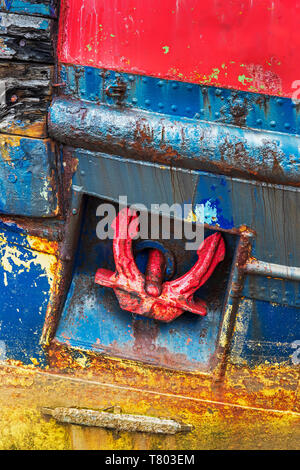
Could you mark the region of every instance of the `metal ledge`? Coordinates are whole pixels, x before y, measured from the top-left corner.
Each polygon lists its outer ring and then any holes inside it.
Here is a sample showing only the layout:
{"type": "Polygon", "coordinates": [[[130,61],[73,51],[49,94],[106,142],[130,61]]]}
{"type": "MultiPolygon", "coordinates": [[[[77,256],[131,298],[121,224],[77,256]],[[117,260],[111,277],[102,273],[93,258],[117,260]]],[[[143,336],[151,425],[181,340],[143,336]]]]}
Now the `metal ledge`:
{"type": "Polygon", "coordinates": [[[166,115],[143,111],[123,109],[122,106],[104,106],[77,100],[73,100],[59,97],[53,100],[49,113],[49,132],[52,137],[62,143],[75,147],[103,152],[137,160],[150,161],[167,165],[200,170],[279,183],[298,185],[300,173],[298,147],[299,149],[299,137],[275,132],[253,130],[240,127],[166,115]]]}
{"type": "Polygon", "coordinates": [[[120,431],[133,432],[143,432],[155,434],[175,434],[179,432],[187,432],[192,431],[192,426],[188,425],[183,425],[173,420],[147,416],[143,415],[134,415],[97,411],[88,409],[66,408],[57,408],[53,409],[47,408],[43,408],[42,413],[54,417],[58,422],[89,426],[98,427],[120,431]]]}

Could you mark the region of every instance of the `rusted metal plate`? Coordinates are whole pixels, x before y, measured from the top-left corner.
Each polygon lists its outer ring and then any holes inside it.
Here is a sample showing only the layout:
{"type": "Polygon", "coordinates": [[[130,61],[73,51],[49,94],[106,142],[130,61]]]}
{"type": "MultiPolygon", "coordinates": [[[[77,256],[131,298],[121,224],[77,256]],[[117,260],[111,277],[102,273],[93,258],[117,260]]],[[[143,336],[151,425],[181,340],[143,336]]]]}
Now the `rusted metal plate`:
{"type": "MultiPolygon", "coordinates": [[[[29,368],[25,369],[2,366],[0,370],[0,402],[2,410],[0,424],[0,445],[2,449],[113,449],[152,450],[158,447],[162,450],[233,449],[297,449],[299,440],[299,413],[245,405],[245,398],[242,404],[230,405],[210,394],[203,395],[201,391],[201,380],[197,386],[193,377],[164,375],[161,381],[157,378],[151,382],[151,371],[135,368],[127,379],[123,373],[117,374],[118,365],[111,365],[110,373],[113,369],[116,373],[115,384],[107,383],[107,374],[103,371],[106,383],[100,382],[94,377],[84,381],[79,376],[50,373],[40,373],[29,368]],[[171,436],[121,432],[116,440],[113,431],[90,428],[70,424],[60,425],[53,419],[45,419],[42,415],[42,407],[71,407],[75,404],[80,408],[99,410],[117,406],[126,414],[146,415],[164,419],[171,419],[193,425],[193,432],[181,433],[171,436]],[[165,393],[163,387],[171,384],[179,390],[175,393],[165,393]],[[194,398],[184,394],[184,383],[196,396],[194,398]],[[141,390],[142,377],[149,380],[148,386],[141,390]],[[16,433],[16,422],[23,423],[16,433]],[[128,386],[129,379],[133,383],[138,386],[128,386]]],[[[251,392],[251,378],[248,377],[249,395],[256,395],[254,380],[251,392]]],[[[80,356],[76,360],[79,368],[80,356]]]]}

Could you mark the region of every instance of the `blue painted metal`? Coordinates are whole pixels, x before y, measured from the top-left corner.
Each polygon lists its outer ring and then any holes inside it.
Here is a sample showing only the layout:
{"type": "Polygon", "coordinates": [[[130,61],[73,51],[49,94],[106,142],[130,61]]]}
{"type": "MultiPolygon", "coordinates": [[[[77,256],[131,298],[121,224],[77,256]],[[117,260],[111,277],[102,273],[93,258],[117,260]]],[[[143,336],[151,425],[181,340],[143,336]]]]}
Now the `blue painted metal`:
{"type": "Polygon", "coordinates": [[[52,282],[51,275],[48,268],[54,267],[55,259],[53,255],[39,252],[31,249],[26,231],[12,223],[1,223],[0,230],[0,300],[1,304],[0,319],[0,359],[10,359],[19,360],[26,364],[33,364],[46,365],[46,361],[44,351],[39,343],[49,299],[52,282]]]}
{"type": "Polygon", "coordinates": [[[159,204],[163,202],[169,205],[176,203],[181,205],[193,203],[194,212],[197,216],[196,204],[204,205],[204,218],[203,222],[216,229],[231,230],[237,230],[241,227],[245,226],[257,233],[254,239],[253,255],[260,259],[270,262],[291,266],[300,266],[300,232],[294,229],[293,225],[285,223],[287,209],[291,220],[297,220],[300,201],[300,189],[292,187],[259,182],[191,170],[187,170],[138,161],[131,160],[105,154],[77,149],[68,149],[78,161],[77,169],[73,179],[73,186],[77,191],[117,202],[120,195],[127,195],[129,204],[140,203],[151,209],[151,204],[159,204]]]}
{"type": "Polygon", "coordinates": [[[70,97],[108,105],[115,105],[116,97],[109,96],[105,90],[120,83],[125,85],[126,91],[122,97],[122,109],[133,108],[179,117],[185,117],[223,124],[231,124],[254,129],[282,132],[291,135],[300,133],[300,121],[299,106],[289,98],[264,95],[259,93],[246,92],[211,86],[206,86],[173,80],[168,80],[147,76],[130,74],[83,66],[61,64],[60,69],[60,82],[64,84],[63,93],[70,97]]]}
{"type": "Polygon", "coordinates": [[[53,143],[49,140],[42,140],[19,137],[8,136],[0,138],[0,211],[4,214],[9,214],[36,217],[55,217],[58,213],[58,189],[57,172],[55,151],[53,143]]]}
{"type": "Polygon", "coordinates": [[[237,320],[242,327],[234,334],[231,355],[231,361],[241,364],[246,362],[252,366],[260,364],[269,363],[273,364],[284,363],[290,365],[295,365],[298,363],[294,359],[295,348],[299,340],[300,318],[300,308],[283,306],[277,303],[257,300],[253,300],[248,297],[241,301],[239,310],[237,316],[237,320]]]}

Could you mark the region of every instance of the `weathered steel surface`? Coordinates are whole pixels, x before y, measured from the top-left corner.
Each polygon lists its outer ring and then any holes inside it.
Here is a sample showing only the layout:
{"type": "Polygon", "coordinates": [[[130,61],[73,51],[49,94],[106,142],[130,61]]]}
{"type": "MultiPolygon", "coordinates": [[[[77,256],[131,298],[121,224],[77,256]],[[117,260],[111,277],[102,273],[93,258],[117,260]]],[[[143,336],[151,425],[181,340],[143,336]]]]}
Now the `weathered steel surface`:
{"type": "Polygon", "coordinates": [[[51,94],[51,82],[53,79],[53,67],[45,65],[41,65],[21,63],[0,62],[0,79],[4,93],[3,100],[0,106],[0,131],[2,132],[40,138],[47,137],[46,121],[48,104],[50,104],[51,94]]]}
{"type": "MultiPolygon", "coordinates": [[[[213,401],[234,406],[261,408],[265,410],[283,411],[285,410],[300,411],[297,396],[299,392],[299,367],[293,366],[283,363],[279,365],[267,362],[249,367],[245,362],[234,364],[230,360],[227,365],[226,372],[220,381],[220,375],[217,369],[211,374],[202,373],[198,371],[191,373],[178,369],[156,367],[143,363],[100,355],[95,352],[72,348],[69,344],[62,345],[54,341],[50,349],[49,354],[50,365],[56,370],[79,379],[90,378],[101,380],[112,388],[116,387],[123,390],[137,389],[147,391],[152,395],[156,393],[181,396],[201,402],[213,401]]],[[[235,330],[239,330],[239,324],[235,330]]]]}
{"type": "Polygon", "coordinates": [[[131,364],[109,361],[101,372],[102,380],[91,376],[86,380],[78,374],[83,365],[83,355],[76,362],[66,361],[65,365],[76,367],[70,375],[37,372],[30,368],[2,366],[0,370],[0,403],[1,407],[0,430],[0,448],[5,449],[132,449],[191,450],[202,449],[297,449],[299,441],[299,411],[287,412],[279,408],[263,409],[257,399],[264,401],[263,390],[274,398],[274,404],[281,401],[287,407],[286,398],[296,398],[292,390],[287,388],[291,382],[287,373],[284,380],[281,374],[281,387],[276,387],[272,389],[272,371],[270,367],[268,380],[264,381],[254,369],[250,376],[245,367],[237,371],[235,381],[231,383],[232,391],[240,396],[236,404],[223,403],[227,392],[222,397],[217,395],[215,386],[212,393],[208,391],[209,382],[205,376],[200,378],[177,372],[160,372],[131,364]],[[122,432],[118,434],[118,440],[112,430],[91,429],[71,424],[60,425],[55,420],[42,418],[41,407],[73,407],[75,402],[77,407],[98,410],[116,406],[120,406],[125,414],[140,414],[192,424],[194,429],[191,433],[180,433],[172,436],[122,432]],[[246,406],[246,396],[256,398],[256,405],[246,406]],[[19,425],[16,433],[16,421],[19,425]]]}
{"type": "Polygon", "coordinates": [[[60,62],[94,66],[110,69],[156,76],[164,78],[175,78],[179,80],[221,86],[243,90],[258,91],[273,95],[291,96],[293,92],[292,83],[300,77],[297,54],[299,49],[300,1],[289,2],[277,0],[266,0],[255,2],[248,0],[242,3],[238,0],[211,2],[203,2],[196,0],[163,0],[146,0],[142,2],[135,0],[113,1],[97,0],[63,0],[61,5],[59,45],[58,58],[60,62]]]}
{"type": "Polygon", "coordinates": [[[299,137],[273,132],[264,132],[202,121],[153,113],[137,110],[127,110],[125,115],[121,107],[100,106],[93,103],[62,98],[55,98],[50,109],[49,120],[49,131],[51,136],[60,142],[71,146],[100,151],[125,157],[196,169],[281,183],[298,185],[300,172],[299,157],[299,137]]]}
{"type": "MultiPolygon", "coordinates": [[[[295,52],[299,41],[299,15],[288,15],[287,2],[210,3],[178,1],[155,2],[79,0],[62,1],[58,73],[56,88],[60,94],[50,110],[50,130],[59,143],[68,144],[56,158],[45,132],[45,112],[50,94],[51,68],[43,65],[51,60],[52,1],[31,0],[0,0],[0,31],[5,59],[43,61],[41,65],[0,63],[0,79],[6,82],[6,103],[1,109],[0,131],[28,137],[2,135],[0,167],[3,171],[0,210],[12,215],[0,218],[0,293],[2,309],[0,316],[0,359],[7,363],[0,371],[0,448],[100,448],[127,448],[295,448],[299,441],[299,311],[300,232],[297,228],[299,200],[299,107],[291,98],[298,68],[295,52]],[[96,286],[93,279],[99,266],[115,271],[112,241],[96,238],[96,208],[103,200],[117,202],[119,195],[128,195],[128,204],[192,203],[189,220],[205,222],[205,237],[221,231],[226,247],[225,259],[194,297],[206,300],[209,315],[200,317],[187,312],[169,325],[122,310],[110,289],[96,286]],[[111,431],[85,429],[71,424],[62,426],[41,416],[41,408],[72,408],[73,419],[83,424],[81,408],[98,414],[117,405],[128,415],[190,423],[195,429],[186,435],[158,436],[121,432],[117,441],[111,431]],[[11,424],[17,419],[23,426],[17,436],[11,424]],[[47,364],[51,367],[51,375],[36,369],[47,364]],[[60,204],[59,182],[63,185],[64,202],[60,204]],[[33,365],[16,371],[21,362],[33,365]],[[204,205],[204,214],[197,212],[197,204],[204,205]]],[[[140,272],[144,273],[148,260],[142,247],[155,250],[161,245],[168,256],[168,274],[179,279],[197,262],[197,254],[183,251],[184,241],[170,239],[133,243],[135,261],[140,272]]]]}
{"type": "MultiPolygon", "coordinates": [[[[114,270],[112,245],[106,241],[99,241],[94,234],[97,222],[91,213],[96,212],[97,200],[93,204],[89,205],[85,217],[85,222],[77,264],[57,334],[57,340],[76,348],[91,349],[96,352],[123,356],[169,367],[178,367],[192,370],[211,367],[215,359],[213,354],[222,316],[221,311],[225,308],[223,325],[226,331],[220,333],[222,348],[227,344],[227,321],[235,323],[235,314],[245,313],[238,335],[240,344],[245,346],[240,351],[240,361],[262,363],[266,360],[285,362],[291,365],[299,330],[299,315],[295,306],[299,306],[298,289],[293,300],[289,294],[284,299],[277,295],[282,289],[289,289],[288,280],[266,279],[270,287],[262,291],[258,302],[252,300],[258,297],[247,290],[248,277],[246,275],[246,288],[238,292],[239,274],[232,281],[231,299],[224,306],[224,298],[229,272],[225,270],[212,282],[205,293],[210,298],[211,318],[202,319],[201,323],[189,317],[184,322],[177,320],[172,330],[144,321],[139,321],[121,310],[111,294],[105,289],[99,291],[93,284],[94,274],[99,265],[114,270]],[[279,319],[276,323],[265,321],[266,301],[279,302],[269,307],[269,314],[279,319]],[[283,324],[280,318],[284,311],[280,305],[291,306],[283,324]],[[267,342],[269,337],[269,349],[262,348],[258,355],[260,341],[267,342]],[[250,305],[238,299],[244,295],[251,299],[250,305]],[[261,330],[253,328],[255,318],[261,330]]],[[[150,209],[152,203],[165,202],[169,204],[193,201],[194,214],[197,218],[197,204],[204,204],[204,221],[211,228],[225,230],[227,248],[248,228],[253,231],[253,243],[252,256],[278,264],[296,266],[299,262],[299,232],[293,230],[291,226],[280,221],[284,214],[283,207],[289,207],[291,217],[297,220],[297,200],[300,192],[295,188],[249,181],[169,167],[123,159],[98,153],[77,150],[73,153],[76,170],[73,182],[73,188],[82,193],[117,201],[120,194],[128,195],[128,205],[138,201],[150,209]],[[278,250],[278,245],[287,246],[282,240],[288,240],[288,249],[278,250]],[[112,186],[107,174],[116,182],[112,186]],[[276,222],[277,230],[272,229],[276,222]]],[[[184,261],[179,247],[172,240],[169,245],[179,258],[181,264],[179,275],[187,271],[195,262],[187,256],[184,261]]],[[[232,251],[229,250],[228,267],[232,261],[232,251]]]]}
{"type": "Polygon", "coordinates": [[[0,138],[0,210],[2,214],[10,214],[34,217],[55,217],[58,213],[58,186],[56,160],[54,145],[49,139],[41,140],[2,134],[0,138]]]}
{"type": "Polygon", "coordinates": [[[178,116],[203,120],[220,124],[230,124],[238,126],[294,134],[299,134],[300,126],[299,105],[289,98],[272,96],[259,93],[227,89],[223,87],[207,86],[141,75],[113,71],[87,66],[79,66],[63,64],[59,64],[61,92],[75,99],[91,101],[100,104],[115,105],[119,102],[125,114],[127,108],[136,108],[163,114],[169,114],[174,118],[178,116]],[[116,91],[121,84],[123,88],[123,93],[117,95],[116,91]],[[116,94],[111,94],[113,89],[116,94]]]}

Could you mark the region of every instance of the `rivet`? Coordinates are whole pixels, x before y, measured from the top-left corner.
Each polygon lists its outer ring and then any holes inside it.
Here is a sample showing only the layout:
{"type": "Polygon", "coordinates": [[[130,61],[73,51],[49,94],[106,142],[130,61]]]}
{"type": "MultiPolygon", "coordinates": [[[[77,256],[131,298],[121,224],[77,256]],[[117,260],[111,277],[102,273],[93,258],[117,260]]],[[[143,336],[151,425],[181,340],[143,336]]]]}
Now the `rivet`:
{"type": "Polygon", "coordinates": [[[286,122],[284,125],[285,128],[288,129],[290,128],[290,124],[286,122]]]}
{"type": "Polygon", "coordinates": [[[85,171],[83,170],[79,173],[83,176],[85,175],[85,171]]]}
{"type": "Polygon", "coordinates": [[[19,43],[20,46],[23,47],[26,45],[26,42],[23,38],[19,43]]]}
{"type": "Polygon", "coordinates": [[[178,88],[178,84],[174,83],[173,82],[172,87],[173,89],[177,89],[178,88]]]}
{"type": "Polygon", "coordinates": [[[145,103],[148,107],[150,105],[150,101],[151,100],[147,99],[146,98],[145,103]]]}
{"type": "Polygon", "coordinates": [[[17,176],[14,174],[9,174],[8,177],[8,181],[12,183],[15,183],[17,180],[17,176]]]}
{"type": "Polygon", "coordinates": [[[278,105],[282,105],[283,101],[281,98],[277,98],[276,101],[276,102],[278,105]]]}
{"type": "Polygon", "coordinates": [[[132,98],[132,103],[137,103],[138,99],[137,101],[137,98],[132,98]]]}
{"type": "Polygon", "coordinates": [[[143,77],[142,80],[143,83],[147,83],[147,78],[143,77]]]}
{"type": "Polygon", "coordinates": [[[201,115],[202,114],[206,113],[205,112],[205,111],[202,107],[200,110],[201,115]]]}
{"type": "Polygon", "coordinates": [[[128,78],[129,81],[134,81],[134,76],[132,75],[131,74],[128,78]]]}
{"type": "Polygon", "coordinates": [[[220,113],[219,112],[215,112],[215,117],[218,118],[220,117],[220,113]]]}
{"type": "Polygon", "coordinates": [[[158,103],[158,107],[161,108],[165,107],[164,106],[163,103],[159,102],[161,103],[158,103]]]}
{"type": "Polygon", "coordinates": [[[172,111],[176,111],[177,110],[177,106],[176,105],[172,105],[171,107],[172,111]]]}
{"type": "Polygon", "coordinates": [[[191,86],[193,85],[188,85],[187,88],[188,91],[191,91],[193,87],[191,86]]]}
{"type": "Polygon", "coordinates": [[[162,85],[163,87],[164,82],[161,80],[156,84],[161,87],[162,85]]]}
{"type": "Polygon", "coordinates": [[[88,75],[91,75],[92,71],[91,69],[88,69],[87,72],[88,75]]]}
{"type": "Polygon", "coordinates": [[[215,89],[215,94],[216,96],[220,96],[222,92],[221,90],[217,89],[216,91],[215,89]]]}
{"type": "Polygon", "coordinates": [[[72,210],[72,214],[75,215],[77,214],[77,209],[73,208],[72,210]]]}
{"type": "Polygon", "coordinates": [[[276,121],[271,121],[270,124],[271,127],[275,127],[276,125],[276,121]]]}
{"type": "Polygon", "coordinates": [[[200,118],[200,114],[198,113],[196,113],[194,117],[195,119],[199,119],[200,118]]]}
{"type": "Polygon", "coordinates": [[[256,120],[256,124],[260,125],[261,123],[262,125],[262,118],[261,120],[260,118],[256,120]]]}
{"type": "Polygon", "coordinates": [[[186,109],[186,112],[190,113],[188,112],[191,112],[191,108],[190,107],[186,107],[185,111],[186,109]]]}

